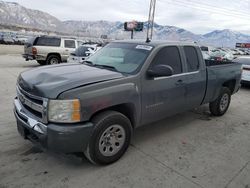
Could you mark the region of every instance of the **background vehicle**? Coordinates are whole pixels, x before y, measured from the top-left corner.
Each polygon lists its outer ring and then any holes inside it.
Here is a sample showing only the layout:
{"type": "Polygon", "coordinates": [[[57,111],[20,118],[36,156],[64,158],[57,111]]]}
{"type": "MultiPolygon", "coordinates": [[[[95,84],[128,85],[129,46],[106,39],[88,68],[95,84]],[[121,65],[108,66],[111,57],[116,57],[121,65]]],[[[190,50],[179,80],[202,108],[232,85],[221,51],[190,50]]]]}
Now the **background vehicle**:
{"type": "Polygon", "coordinates": [[[202,52],[205,52],[209,54],[214,50],[217,49],[215,47],[207,46],[200,46],[202,52]]]}
{"type": "Polygon", "coordinates": [[[221,61],[232,61],[234,59],[234,55],[230,53],[220,50],[217,50],[210,53],[210,60],[221,61]]]}
{"type": "Polygon", "coordinates": [[[209,103],[211,113],[216,116],[222,116],[228,109],[233,94],[237,92],[240,86],[241,72],[241,64],[229,62],[204,61],[200,48],[192,43],[154,42],[123,41],[110,43],[94,54],[81,64],[77,63],[47,66],[24,72],[19,75],[17,83],[17,96],[14,101],[15,107],[14,111],[17,121],[18,129],[21,135],[50,149],[68,153],[73,152],[84,152],[86,156],[92,163],[107,164],[114,162],[120,158],[128,148],[133,130],[140,126],[158,121],[172,115],[209,103]]]}
{"type": "Polygon", "coordinates": [[[0,44],[4,44],[3,38],[3,34],[0,33],[0,44]]]}
{"type": "Polygon", "coordinates": [[[71,53],[67,61],[69,63],[80,63],[84,61],[88,57],[93,54],[101,48],[96,45],[81,45],[83,46],[79,46],[75,51],[76,52],[71,53]]]}
{"type": "Polygon", "coordinates": [[[3,43],[8,45],[13,44],[14,44],[14,41],[12,37],[8,36],[3,36],[3,43]]]}
{"type": "Polygon", "coordinates": [[[23,45],[28,42],[28,37],[22,36],[17,35],[17,36],[13,38],[14,42],[14,44],[21,45],[23,45]]]}
{"type": "Polygon", "coordinates": [[[233,49],[234,52],[233,55],[244,55],[244,52],[238,49],[233,49]]]}
{"type": "Polygon", "coordinates": [[[250,85],[250,57],[245,56],[243,57],[239,57],[234,60],[234,62],[236,62],[242,64],[242,76],[241,83],[244,84],[250,85]]]}
{"type": "Polygon", "coordinates": [[[48,65],[54,64],[58,64],[62,62],[66,62],[68,57],[69,57],[70,53],[74,52],[75,50],[81,42],[75,39],[70,38],[56,37],[46,36],[42,36],[40,37],[36,37],[31,39],[25,44],[23,57],[28,61],[29,60],[36,60],[39,64],[43,65],[47,64],[48,65]]]}
{"type": "Polygon", "coordinates": [[[211,57],[208,52],[206,52],[202,51],[203,58],[206,60],[209,60],[211,57]]]}

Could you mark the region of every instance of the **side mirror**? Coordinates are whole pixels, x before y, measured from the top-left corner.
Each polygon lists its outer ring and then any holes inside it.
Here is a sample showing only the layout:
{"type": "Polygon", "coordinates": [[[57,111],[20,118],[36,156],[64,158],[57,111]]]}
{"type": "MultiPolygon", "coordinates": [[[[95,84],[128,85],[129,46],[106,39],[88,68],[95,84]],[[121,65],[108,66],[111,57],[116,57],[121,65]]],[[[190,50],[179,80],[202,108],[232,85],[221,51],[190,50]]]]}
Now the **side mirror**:
{"type": "Polygon", "coordinates": [[[160,65],[156,65],[151,68],[147,71],[147,75],[151,77],[165,77],[172,76],[174,71],[173,72],[173,68],[171,66],[162,64],[158,64],[160,65]]]}

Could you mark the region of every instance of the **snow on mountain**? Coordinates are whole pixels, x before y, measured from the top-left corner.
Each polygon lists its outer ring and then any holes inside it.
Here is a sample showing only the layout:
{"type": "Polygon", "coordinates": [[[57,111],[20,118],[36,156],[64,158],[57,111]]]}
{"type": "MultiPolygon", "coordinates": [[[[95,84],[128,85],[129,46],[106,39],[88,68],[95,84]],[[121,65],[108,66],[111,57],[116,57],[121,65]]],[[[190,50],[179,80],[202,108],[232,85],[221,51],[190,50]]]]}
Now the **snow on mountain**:
{"type": "Polygon", "coordinates": [[[121,22],[117,22],[99,21],[77,21],[71,20],[69,21],[64,21],[63,23],[65,28],[71,33],[73,33],[79,35],[94,37],[104,35],[118,35],[123,32],[123,27],[123,23],[121,22]],[[118,32],[121,31],[122,31],[122,32],[118,32]]]}
{"type": "MultiPolygon", "coordinates": [[[[66,21],[61,21],[53,16],[47,13],[40,11],[26,8],[22,6],[17,3],[10,2],[0,1],[0,25],[15,26],[38,29],[46,31],[54,31],[62,33],[67,33],[71,35],[91,37],[99,37],[102,35],[107,35],[111,38],[116,39],[126,39],[130,38],[130,32],[124,31],[123,24],[122,22],[96,21],[76,21],[72,20],[66,21]]],[[[226,29],[227,30],[216,30],[210,33],[203,35],[198,35],[184,29],[173,26],[166,26],[160,25],[155,23],[154,28],[154,39],[159,40],[182,41],[194,41],[204,45],[221,46],[234,47],[236,42],[250,42],[250,36],[248,35],[226,29]]],[[[144,32],[135,32],[134,37],[138,39],[145,39],[146,35],[147,21],[144,24],[144,32]]]]}
{"type": "MultiPolygon", "coordinates": [[[[91,22],[89,21],[76,21],[70,20],[72,21],[67,21],[63,22],[64,24],[67,28],[71,28],[71,32],[72,32],[78,35],[80,34],[86,36],[101,36],[102,34],[107,35],[113,38],[121,39],[125,39],[130,37],[131,33],[129,32],[124,31],[124,26],[122,22],[118,22],[98,21],[91,22]]],[[[164,26],[156,24],[154,24],[154,39],[159,40],[163,40],[180,41],[178,40],[187,41],[195,41],[199,40],[202,36],[194,34],[186,30],[177,27],[171,26],[164,26]]],[[[139,39],[145,39],[146,37],[147,22],[145,22],[144,25],[144,31],[142,32],[138,32],[134,33],[134,38],[139,39]]]]}
{"type": "Polygon", "coordinates": [[[208,33],[204,35],[204,39],[202,41],[203,43],[212,45],[217,46],[230,46],[228,47],[234,46],[238,42],[244,42],[242,43],[250,42],[250,36],[245,34],[227,29],[223,30],[216,30],[212,32],[208,33]]]}
{"type": "Polygon", "coordinates": [[[61,27],[62,25],[61,21],[47,13],[41,11],[30,9],[28,9],[14,2],[10,2],[0,1],[0,24],[11,25],[15,25],[32,28],[45,30],[54,31],[55,31],[61,27]]]}

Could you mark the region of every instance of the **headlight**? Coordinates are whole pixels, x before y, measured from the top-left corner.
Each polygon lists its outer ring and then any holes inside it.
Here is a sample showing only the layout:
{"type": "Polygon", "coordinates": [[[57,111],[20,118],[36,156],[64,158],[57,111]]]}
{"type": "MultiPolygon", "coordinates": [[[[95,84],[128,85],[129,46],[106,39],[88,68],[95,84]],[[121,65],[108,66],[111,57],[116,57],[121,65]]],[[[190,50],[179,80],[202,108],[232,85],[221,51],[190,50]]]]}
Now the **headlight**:
{"type": "Polygon", "coordinates": [[[80,114],[80,101],[77,99],[73,99],[75,100],[50,100],[49,102],[48,111],[49,121],[53,122],[64,123],[70,123],[79,122],[80,120],[81,115],[80,114]]]}

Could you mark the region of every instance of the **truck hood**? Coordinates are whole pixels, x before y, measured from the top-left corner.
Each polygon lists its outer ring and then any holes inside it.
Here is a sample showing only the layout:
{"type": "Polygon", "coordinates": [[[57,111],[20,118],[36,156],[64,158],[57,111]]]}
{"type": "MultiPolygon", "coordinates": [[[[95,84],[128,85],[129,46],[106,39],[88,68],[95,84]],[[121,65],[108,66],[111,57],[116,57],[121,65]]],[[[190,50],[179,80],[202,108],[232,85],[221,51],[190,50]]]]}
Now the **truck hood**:
{"type": "Polygon", "coordinates": [[[109,70],[93,67],[77,63],[73,64],[50,65],[26,71],[20,74],[18,80],[18,84],[22,89],[31,94],[42,97],[55,99],[60,94],[65,91],[75,88],[96,83],[102,82],[115,79],[121,78],[124,76],[120,73],[114,72],[109,70]]]}

